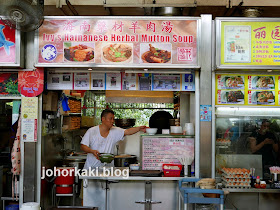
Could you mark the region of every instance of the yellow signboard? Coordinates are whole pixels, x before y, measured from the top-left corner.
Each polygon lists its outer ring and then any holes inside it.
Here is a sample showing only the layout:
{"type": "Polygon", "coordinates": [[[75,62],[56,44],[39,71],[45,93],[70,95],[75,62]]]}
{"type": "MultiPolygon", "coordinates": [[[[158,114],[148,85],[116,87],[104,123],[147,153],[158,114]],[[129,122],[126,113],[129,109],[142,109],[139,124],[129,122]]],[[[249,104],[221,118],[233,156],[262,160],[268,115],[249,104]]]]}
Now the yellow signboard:
{"type": "Polygon", "coordinates": [[[216,97],[215,104],[218,105],[253,106],[279,106],[280,104],[279,100],[280,100],[279,96],[280,92],[279,89],[280,75],[259,75],[237,74],[216,74],[216,97]]]}
{"type": "Polygon", "coordinates": [[[280,22],[233,22],[221,21],[221,65],[248,65],[250,66],[255,65],[259,66],[264,65],[268,65],[273,66],[280,65],[280,22]]]}

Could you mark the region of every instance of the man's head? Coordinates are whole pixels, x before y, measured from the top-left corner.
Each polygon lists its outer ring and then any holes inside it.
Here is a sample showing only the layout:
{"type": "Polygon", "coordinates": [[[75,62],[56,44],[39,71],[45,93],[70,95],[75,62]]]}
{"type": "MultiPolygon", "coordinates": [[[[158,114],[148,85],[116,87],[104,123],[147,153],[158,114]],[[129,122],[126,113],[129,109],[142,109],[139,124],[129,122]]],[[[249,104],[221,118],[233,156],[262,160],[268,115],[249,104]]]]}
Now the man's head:
{"type": "Polygon", "coordinates": [[[270,125],[270,121],[266,119],[265,118],[262,122],[261,127],[260,129],[262,133],[266,133],[269,129],[270,125]]]}
{"type": "Polygon", "coordinates": [[[101,118],[102,124],[108,126],[106,127],[111,128],[114,124],[114,113],[113,111],[109,109],[104,109],[106,110],[103,110],[101,114],[101,118]]]}

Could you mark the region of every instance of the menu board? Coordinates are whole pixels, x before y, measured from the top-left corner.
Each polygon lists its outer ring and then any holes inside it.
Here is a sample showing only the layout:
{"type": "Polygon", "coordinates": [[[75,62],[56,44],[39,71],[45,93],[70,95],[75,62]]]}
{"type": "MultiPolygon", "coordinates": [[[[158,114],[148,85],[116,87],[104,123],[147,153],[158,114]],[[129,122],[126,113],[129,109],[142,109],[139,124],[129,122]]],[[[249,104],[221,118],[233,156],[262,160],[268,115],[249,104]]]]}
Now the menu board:
{"type": "Polygon", "coordinates": [[[142,140],[142,170],[162,170],[162,164],[169,163],[180,164],[178,157],[192,157],[194,160],[194,138],[169,138],[149,137],[143,137],[142,140]]]}
{"type": "Polygon", "coordinates": [[[240,75],[234,74],[216,74],[216,105],[243,105],[252,106],[256,105],[273,106],[280,106],[279,97],[279,90],[278,92],[280,75],[250,75],[244,74],[240,75]]]}
{"type": "Polygon", "coordinates": [[[99,66],[118,66],[122,65],[134,67],[155,67],[170,66],[180,68],[186,68],[186,66],[198,67],[198,42],[198,22],[199,18],[166,18],[124,17],[116,19],[105,17],[73,18],[51,18],[46,17],[43,24],[39,29],[39,34],[37,44],[37,66],[72,66],[80,66],[85,67],[98,65],[99,66]]]}
{"type": "Polygon", "coordinates": [[[279,26],[280,22],[274,22],[273,23],[271,19],[267,21],[257,22],[251,22],[225,21],[221,21],[220,29],[221,37],[221,46],[217,46],[220,51],[220,58],[221,56],[220,65],[231,66],[280,66],[280,39],[279,26]]]}

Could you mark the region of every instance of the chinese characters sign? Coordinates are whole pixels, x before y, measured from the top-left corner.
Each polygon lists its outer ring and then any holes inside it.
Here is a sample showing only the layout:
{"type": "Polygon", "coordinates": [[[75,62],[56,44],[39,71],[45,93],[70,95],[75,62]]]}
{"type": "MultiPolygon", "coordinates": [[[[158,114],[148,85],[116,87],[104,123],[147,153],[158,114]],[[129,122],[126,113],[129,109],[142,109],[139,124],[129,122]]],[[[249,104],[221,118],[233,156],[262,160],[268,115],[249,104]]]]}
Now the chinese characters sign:
{"type": "Polygon", "coordinates": [[[273,66],[280,65],[280,22],[221,22],[221,65],[246,65],[250,66],[255,65],[259,66],[264,65],[269,65],[273,66]]]}
{"type": "Polygon", "coordinates": [[[135,19],[110,19],[106,18],[102,19],[92,18],[87,19],[46,19],[39,30],[38,66],[84,66],[105,65],[147,66],[176,65],[180,67],[188,65],[191,66],[198,66],[197,49],[197,20],[181,19],[169,20],[163,19],[161,20],[148,18],[139,20],[135,19]]]}

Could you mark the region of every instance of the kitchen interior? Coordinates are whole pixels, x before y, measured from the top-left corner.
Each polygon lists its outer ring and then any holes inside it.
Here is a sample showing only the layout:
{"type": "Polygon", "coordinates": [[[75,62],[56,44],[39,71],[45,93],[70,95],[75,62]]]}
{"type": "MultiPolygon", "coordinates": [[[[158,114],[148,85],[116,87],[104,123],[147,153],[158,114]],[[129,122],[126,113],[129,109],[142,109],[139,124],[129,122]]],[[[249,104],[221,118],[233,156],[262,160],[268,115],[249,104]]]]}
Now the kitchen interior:
{"type": "MultiPolygon", "coordinates": [[[[100,124],[100,115],[103,109],[108,108],[112,109],[115,113],[115,125],[125,129],[130,127],[143,125],[153,128],[157,128],[156,134],[162,135],[163,131],[167,137],[170,136],[170,126],[172,126],[172,135],[181,135],[186,134],[184,126],[187,123],[195,124],[195,92],[173,91],[116,91],[112,90],[108,91],[97,91],[89,90],[85,91],[63,90],[46,90],[43,94],[42,147],[42,167],[48,168],[59,167],[75,167],[82,169],[86,159],[86,154],[80,150],[80,142],[87,129],[93,126],[100,124]],[[63,111],[67,109],[66,103],[70,111],[63,111]]],[[[126,136],[124,140],[119,142],[115,147],[114,155],[118,155],[114,162],[114,167],[129,167],[129,164],[134,164],[138,163],[140,171],[142,172],[142,157],[141,138],[144,134],[139,132],[130,136],[126,136]]],[[[55,179],[51,177],[46,177],[42,182],[42,206],[48,207],[52,204],[65,205],[73,204],[77,206],[81,206],[82,202],[80,189],[82,180],[75,176],[75,181],[76,185],[75,190],[75,203],[71,203],[71,197],[55,197],[54,189],[55,179]]],[[[192,176],[195,176],[195,172],[194,165],[192,165],[192,176]]],[[[67,193],[67,187],[66,187],[59,193],[67,193]]],[[[161,171],[157,171],[157,175],[161,176],[161,171]]],[[[191,133],[192,137],[195,134],[191,133]]]]}

